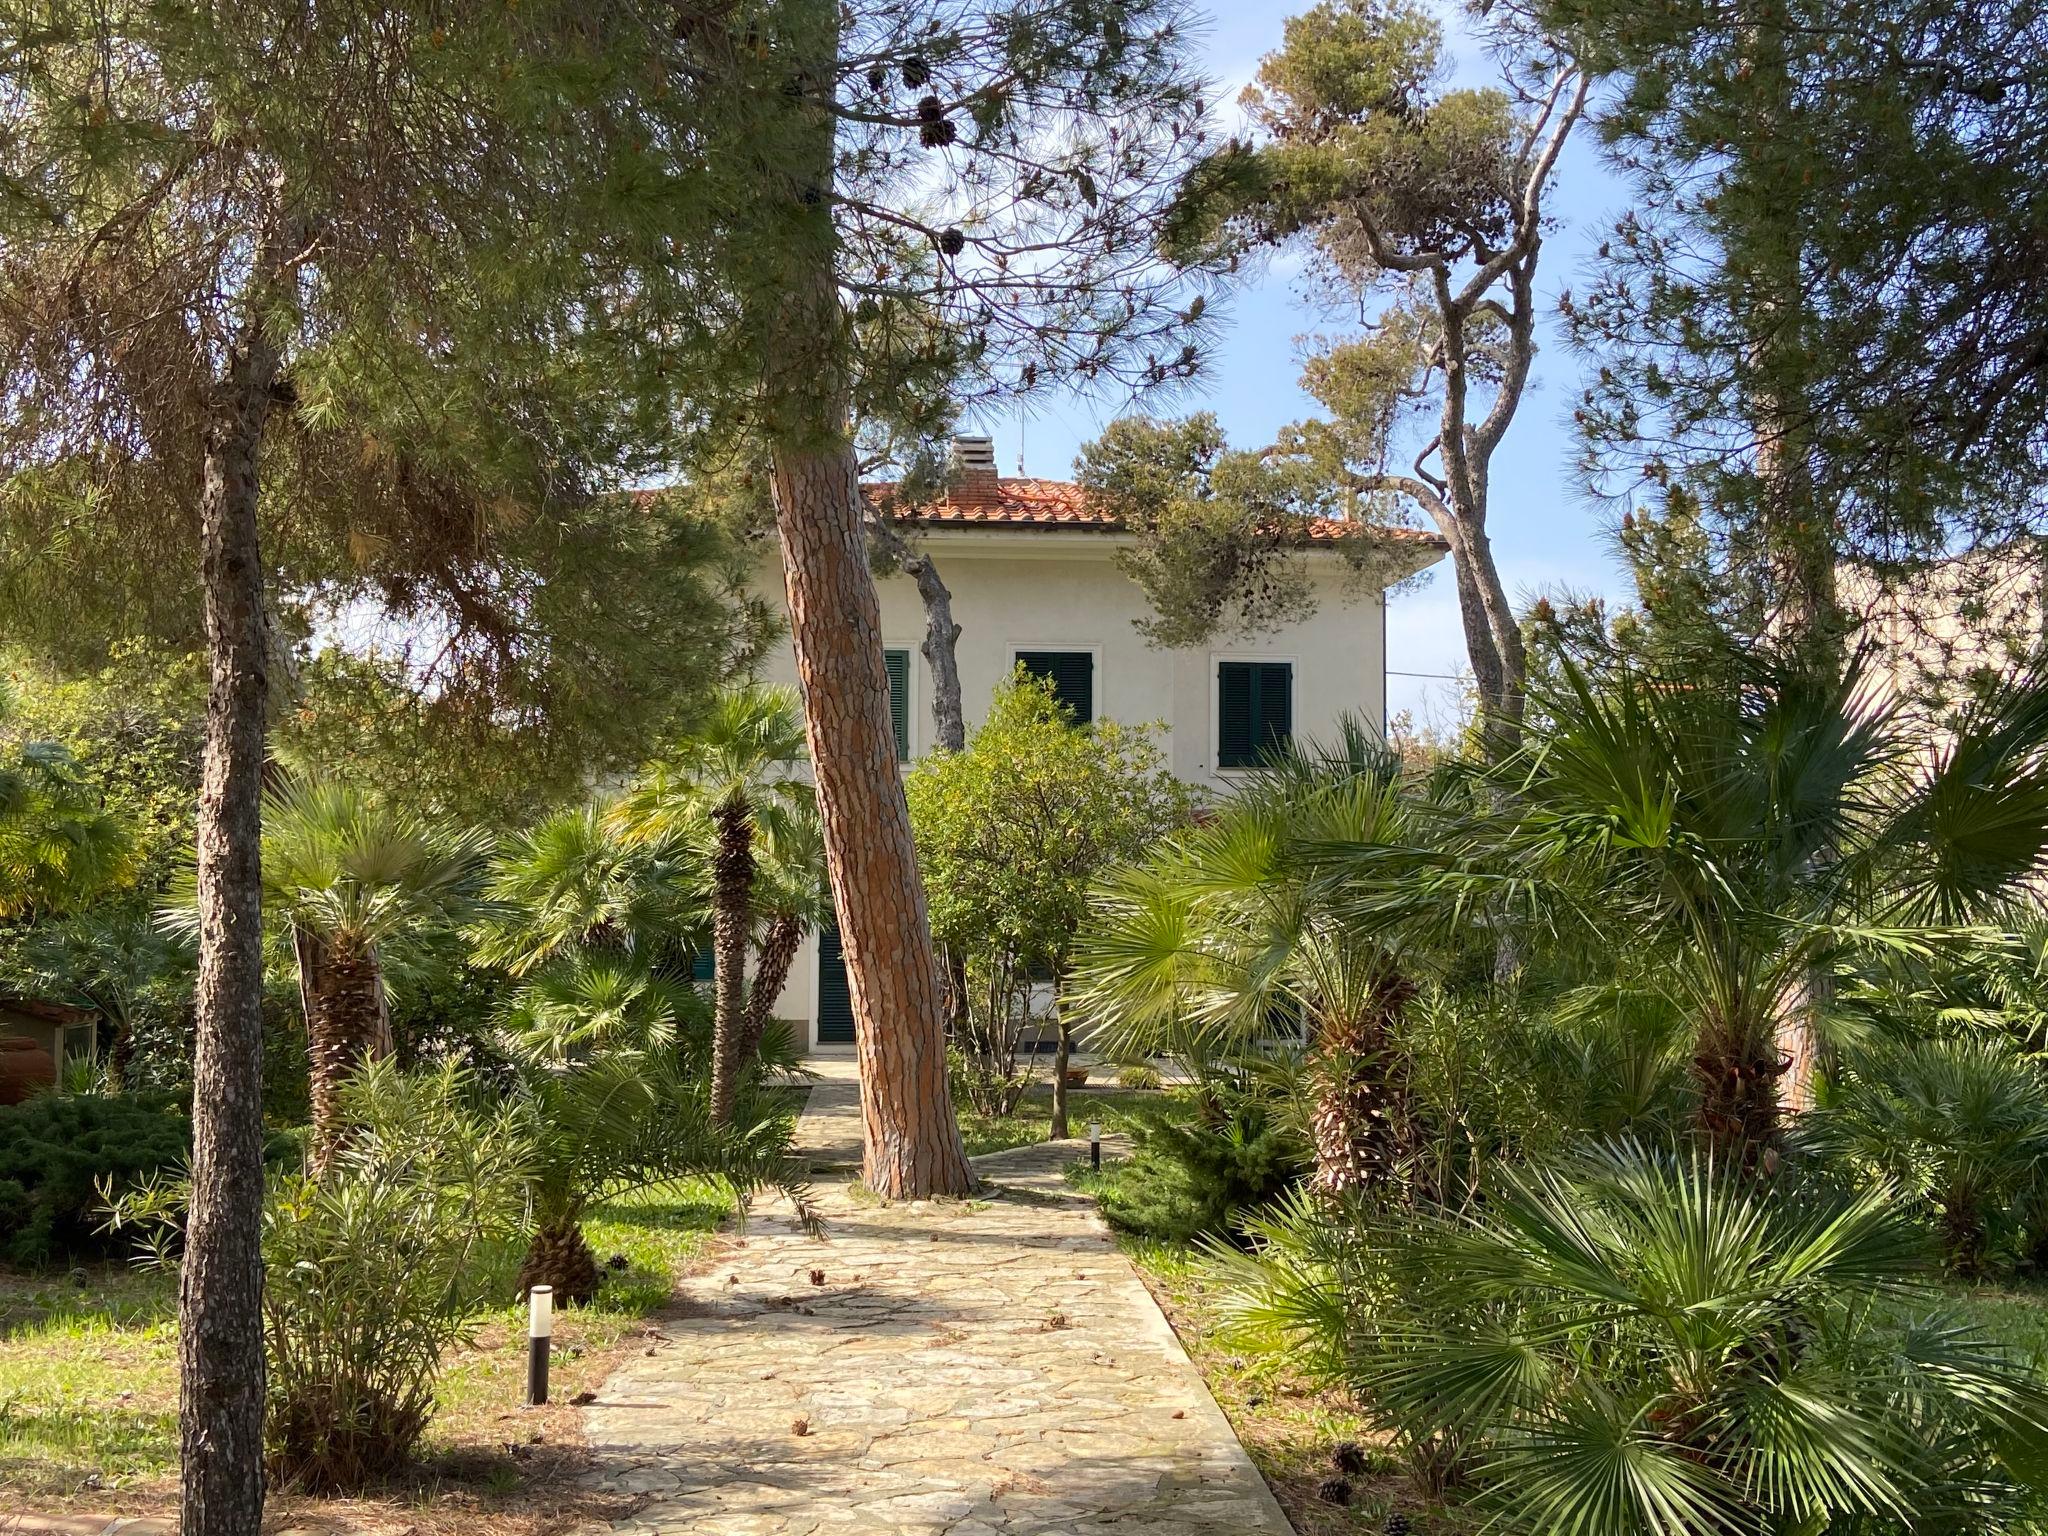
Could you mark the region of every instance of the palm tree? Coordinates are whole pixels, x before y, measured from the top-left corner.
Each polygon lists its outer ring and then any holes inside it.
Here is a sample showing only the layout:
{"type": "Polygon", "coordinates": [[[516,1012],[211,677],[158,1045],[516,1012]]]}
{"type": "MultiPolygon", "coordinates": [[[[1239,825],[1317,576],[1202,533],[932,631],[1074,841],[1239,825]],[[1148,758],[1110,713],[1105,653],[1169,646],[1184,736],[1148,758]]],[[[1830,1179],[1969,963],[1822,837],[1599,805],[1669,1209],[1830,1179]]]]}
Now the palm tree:
{"type": "Polygon", "coordinates": [[[813,797],[796,793],[775,806],[759,821],[759,856],[751,905],[760,923],[737,1048],[736,1070],[743,1071],[753,1062],[805,935],[831,912],[822,827],[813,797]]]}
{"type": "Polygon", "coordinates": [[[584,951],[561,957],[530,977],[514,994],[503,1018],[513,1054],[527,1061],[559,1068],[611,1052],[659,1053],[675,1044],[683,983],[650,968],[643,957],[599,951],[584,951]]]}
{"type": "Polygon", "coordinates": [[[601,1278],[597,1261],[581,1226],[592,1201],[695,1176],[723,1181],[741,1198],[764,1186],[778,1189],[794,1200],[801,1220],[813,1224],[800,1168],[786,1155],[791,1126],[786,1118],[771,1118],[747,1127],[713,1126],[702,1086],[686,1078],[671,1056],[618,1051],[569,1069],[532,1068],[522,1074],[521,1090],[531,1127],[527,1164],[533,1233],[517,1282],[522,1296],[538,1283],[551,1285],[557,1298],[580,1305],[594,1298],[601,1278]]]}
{"type": "Polygon", "coordinates": [[[2038,1067],[2000,1039],[1993,1038],[1881,1043],[1850,1052],[1841,1081],[1833,1084],[1812,1119],[1811,1136],[1820,1145],[1924,1198],[1934,1210],[1947,1264],[1957,1273],[1975,1279],[1985,1267],[1987,1223],[1996,1210],[2035,1182],[2048,1155],[2048,1088],[2038,1067]]]}
{"type": "Polygon", "coordinates": [[[1121,1060],[1171,1053],[1198,1063],[1221,1057],[1240,1059],[1298,1031],[1306,1048],[1316,1185],[1326,1195],[1384,1183],[1401,1155],[1403,1075],[1393,1032],[1414,991],[1407,954],[1381,930],[1352,919],[1344,882],[1324,856],[1329,847],[1403,849],[1417,837],[1417,799],[1402,788],[1398,764],[1352,722],[1335,752],[1306,746],[1281,756],[1205,823],[1171,840],[1152,859],[1109,875],[1098,892],[1094,920],[1077,941],[1069,999],[1094,1047],[1121,1060]]]}
{"type": "Polygon", "coordinates": [[[1542,937],[1584,955],[1626,956],[1638,971],[1646,960],[1691,1021],[1698,1126],[1732,1163],[1765,1155],[1780,1127],[1778,1081],[1793,1065],[1779,1042],[1787,1020],[1810,1006],[1815,981],[1859,954],[1940,952],[2004,942],[1988,924],[2048,869],[2048,690],[2032,668],[2006,678],[1950,722],[1916,716],[1866,683],[1860,667],[1829,681],[1793,661],[1760,651],[1666,677],[1630,661],[1595,677],[1570,661],[1532,691],[1539,723],[1520,757],[1488,769],[1492,790],[1420,866],[1389,866],[1378,849],[1351,860],[1370,919],[1443,930],[1470,923],[1474,910],[1517,913],[1542,937]]]}
{"type": "Polygon", "coordinates": [[[389,1056],[392,1048],[382,947],[411,929],[458,921],[467,907],[487,844],[480,831],[450,832],[381,802],[352,785],[314,779],[291,779],[266,795],[262,855],[265,909],[286,923],[292,942],[309,1042],[314,1169],[324,1169],[342,1140],[341,1086],[364,1062],[389,1056]]]}
{"type": "MultiPolygon", "coordinates": [[[[129,879],[134,869],[134,841],[125,822],[100,807],[97,796],[82,782],[68,753],[52,743],[31,743],[0,764],[0,919],[20,919],[66,911],[129,879]]],[[[4,699],[0,699],[0,718],[4,718],[4,699]]]]}
{"type": "Polygon", "coordinates": [[[565,957],[591,952],[656,958],[701,917],[704,874],[700,837],[684,831],[665,836],[627,836],[616,797],[600,797],[580,806],[558,812],[505,840],[491,860],[474,937],[477,961],[526,977],[565,957]]]}
{"type": "Polygon", "coordinates": [[[1327,1209],[1305,1199],[1247,1223],[1250,1253],[1213,1246],[1230,1344],[1281,1351],[1347,1387],[1435,1493],[1451,1481],[1471,1482],[1488,1529],[1542,1536],[1722,1536],[1735,1532],[1988,1530],[1992,1513],[2021,1496],[2048,1445],[2048,1396],[2028,1365],[1941,1308],[1921,1261],[1921,1235],[1886,1183],[1845,1192],[1730,1176],[1703,1156],[1671,1157],[1623,1144],[1574,1164],[1510,1174],[1465,1218],[1404,1212],[1397,1219],[1330,1222],[1327,1209]]]}
{"type": "Polygon", "coordinates": [[[710,1112],[715,1125],[729,1122],[738,1091],[746,998],[747,947],[753,918],[753,892],[758,866],[757,839],[762,821],[809,792],[789,775],[806,760],[803,719],[792,689],[751,685],[721,694],[705,727],[685,742],[671,760],[654,766],[621,801],[616,813],[630,840],[669,841],[708,818],[711,828],[711,901],[713,917],[714,1009],[710,1112]]]}

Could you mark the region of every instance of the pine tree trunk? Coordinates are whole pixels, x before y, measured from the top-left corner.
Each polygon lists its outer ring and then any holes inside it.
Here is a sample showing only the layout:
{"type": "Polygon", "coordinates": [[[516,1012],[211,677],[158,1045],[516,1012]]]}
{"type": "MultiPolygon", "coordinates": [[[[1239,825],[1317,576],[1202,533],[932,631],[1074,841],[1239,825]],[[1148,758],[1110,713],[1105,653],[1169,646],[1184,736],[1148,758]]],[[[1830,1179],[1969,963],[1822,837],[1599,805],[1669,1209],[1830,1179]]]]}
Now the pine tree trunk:
{"type": "Polygon", "coordinates": [[[866,1136],[865,1180],[875,1192],[891,1199],[967,1193],[973,1187],[950,1098],[945,1063],[945,1004],[896,756],[877,598],[862,535],[857,466],[852,446],[834,427],[821,446],[777,445],[773,459],[793,642],[805,700],[808,736],[855,1016],[866,1136]]]}
{"type": "Polygon", "coordinates": [[[379,965],[373,948],[352,949],[298,927],[293,934],[307,1023],[312,1127],[311,1168],[316,1175],[324,1174],[347,1141],[349,1129],[341,1105],[342,1088],[364,1064],[390,1055],[390,1034],[379,965]]]}
{"type": "Polygon", "coordinates": [[[265,1359],[262,1326],[263,1111],[262,1106],[261,791],[265,751],[266,641],[258,518],[259,461],[278,356],[258,327],[250,326],[233,352],[208,426],[200,508],[203,606],[210,673],[197,819],[197,896],[199,931],[190,1195],[179,1309],[181,1528],[185,1536],[259,1536],[264,1504],[265,1359]]]}
{"type": "MultiPolygon", "coordinates": [[[[778,250],[763,256],[781,270],[771,283],[764,402],[791,630],[833,891],[855,1017],[865,1131],[864,1179],[874,1192],[890,1199],[966,1194],[973,1184],[950,1098],[945,1055],[945,1006],[894,741],[877,594],[869,561],[856,454],[849,433],[852,399],[847,359],[848,327],[838,284],[839,245],[829,191],[834,178],[836,121],[830,109],[799,105],[792,121],[807,137],[793,158],[797,176],[816,192],[778,250]]],[[[798,70],[819,81],[837,79],[841,12],[830,0],[807,0],[790,8],[789,42],[798,70]]]]}
{"type": "Polygon", "coordinates": [[[767,1027],[773,1017],[773,1007],[781,995],[807,927],[803,919],[792,913],[777,913],[771,917],[755,955],[754,970],[743,1017],[738,1050],[738,1065],[742,1071],[753,1062],[767,1027]]]}
{"type": "Polygon", "coordinates": [[[868,531],[879,553],[914,579],[926,614],[926,635],[920,648],[930,668],[933,680],[932,714],[936,749],[956,753],[965,749],[965,732],[961,685],[957,659],[957,642],[962,632],[953,616],[950,593],[927,550],[912,547],[890,520],[887,509],[873,509],[868,512],[868,531]]]}
{"type": "Polygon", "coordinates": [[[710,1108],[714,1125],[730,1124],[737,1096],[746,991],[746,956],[755,868],[752,811],[744,799],[734,798],[718,806],[713,816],[717,839],[713,870],[713,914],[715,969],[710,1108]]]}
{"type": "Polygon", "coordinates": [[[906,566],[917,585],[927,615],[927,633],[921,647],[933,677],[932,709],[935,745],[938,750],[955,753],[965,750],[965,734],[962,689],[957,660],[957,643],[962,631],[953,617],[950,593],[927,552],[920,551],[906,566]]]}

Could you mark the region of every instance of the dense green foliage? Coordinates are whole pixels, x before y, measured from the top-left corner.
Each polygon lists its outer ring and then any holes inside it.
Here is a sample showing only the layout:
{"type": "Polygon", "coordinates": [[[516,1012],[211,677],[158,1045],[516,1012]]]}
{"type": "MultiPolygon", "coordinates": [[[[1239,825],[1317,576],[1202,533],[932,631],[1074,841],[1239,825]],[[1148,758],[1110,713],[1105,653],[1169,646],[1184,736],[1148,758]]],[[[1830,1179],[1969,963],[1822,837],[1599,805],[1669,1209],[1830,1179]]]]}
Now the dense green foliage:
{"type": "Polygon", "coordinates": [[[1593,362],[1577,412],[1594,483],[1617,498],[1708,520],[1727,616],[1755,633],[1786,594],[1788,544],[1818,567],[1851,554],[1897,576],[1970,547],[1993,548],[2038,529],[2044,380],[2035,359],[2048,323],[2040,291],[2008,257],[2026,242],[2040,195],[2042,13],[2039,8],[1921,0],[1798,0],[1762,7],[1726,0],[1542,0],[1526,8],[1608,81],[1598,105],[1601,133],[1635,183],[1585,290],[1568,298],[1567,315],[1593,362]]]}
{"type": "Polygon", "coordinates": [[[2018,1527],[2048,1433],[2048,1396],[2028,1366],[1935,1305],[1920,1264],[1922,1237],[1882,1181],[1849,1193],[1793,1184],[1756,1184],[1702,1160],[1623,1145],[1559,1167],[1510,1174],[1474,1214],[1337,1219],[1301,1200],[1249,1225],[1256,1251],[1219,1258],[1234,1287],[1233,1328],[1247,1343],[1293,1347],[1354,1387],[1373,1417],[1437,1491],[1456,1489],[1504,1529],[1539,1536],[1665,1536],[1723,1530],[1815,1530],[1858,1519],[1877,1529],[1997,1530],[2018,1527]]]}
{"type": "MultiPolygon", "coordinates": [[[[1016,1044],[1028,1025],[1034,979],[1044,978],[1055,988],[1052,1027],[1063,1067],[1073,1038],[1069,1013],[1060,1000],[1093,880],[1109,865],[1135,857],[1189,816],[1194,799],[1170,771],[1152,730],[1115,721],[1077,722],[1058,700],[1050,682],[1019,673],[992,698],[989,711],[961,752],[933,754],[905,780],[936,941],[955,959],[957,987],[966,995],[955,1000],[956,1076],[982,1112],[1006,1112],[1029,1079],[1016,1070],[1016,1044]]],[[[1055,1083],[1055,1134],[1065,1133],[1064,1084],[1055,1083]]]]}
{"type": "Polygon", "coordinates": [[[114,1097],[43,1094],[17,1106],[0,1107],[0,1258],[11,1264],[34,1266],[109,1253],[117,1247],[102,1230],[105,1193],[181,1168],[190,1152],[190,1125],[185,1113],[165,1099],[133,1095],[114,1097]]]}

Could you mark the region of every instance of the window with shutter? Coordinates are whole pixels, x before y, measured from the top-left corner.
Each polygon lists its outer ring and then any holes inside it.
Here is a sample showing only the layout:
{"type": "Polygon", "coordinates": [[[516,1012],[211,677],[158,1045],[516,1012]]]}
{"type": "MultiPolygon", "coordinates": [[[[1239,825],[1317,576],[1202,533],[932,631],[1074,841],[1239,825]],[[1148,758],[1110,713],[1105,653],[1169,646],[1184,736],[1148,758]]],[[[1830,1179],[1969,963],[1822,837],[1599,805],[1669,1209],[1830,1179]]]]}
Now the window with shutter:
{"type": "Polygon", "coordinates": [[[909,709],[910,655],[908,649],[885,649],[890,701],[890,711],[898,762],[907,762],[910,756],[909,709]]]}
{"type": "Polygon", "coordinates": [[[1017,652],[1016,663],[1032,676],[1050,679],[1056,700],[1072,711],[1078,723],[1089,724],[1095,717],[1093,704],[1094,682],[1094,656],[1092,651],[1062,651],[1035,650],[1017,652]]]}
{"type": "Polygon", "coordinates": [[[1272,752],[1288,745],[1292,734],[1292,664],[1288,662],[1255,662],[1227,661],[1217,664],[1218,768],[1248,768],[1258,766],[1272,752]]]}
{"type": "Polygon", "coordinates": [[[817,1038],[820,1044],[849,1044],[855,1041],[855,1021],[848,977],[837,923],[828,922],[820,926],[818,937],[817,1038]]]}
{"type": "Polygon", "coordinates": [[[715,952],[708,946],[695,953],[692,958],[691,975],[693,982],[708,983],[715,981],[715,952]]]}

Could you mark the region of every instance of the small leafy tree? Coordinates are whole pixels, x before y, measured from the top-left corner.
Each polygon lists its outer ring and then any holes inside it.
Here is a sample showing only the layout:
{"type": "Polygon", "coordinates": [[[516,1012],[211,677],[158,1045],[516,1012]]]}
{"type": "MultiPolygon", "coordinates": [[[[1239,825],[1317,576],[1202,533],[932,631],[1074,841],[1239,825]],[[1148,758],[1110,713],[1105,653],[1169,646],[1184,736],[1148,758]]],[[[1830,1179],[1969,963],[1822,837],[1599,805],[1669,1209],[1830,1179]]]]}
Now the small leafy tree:
{"type": "MultiPolygon", "coordinates": [[[[1055,697],[1050,682],[1021,674],[995,694],[987,719],[973,732],[964,751],[932,757],[914,770],[906,783],[937,938],[998,979],[986,1016],[977,1022],[984,1051],[1014,1028],[1010,1004],[1033,970],[1047,974],[1062,989],[1093,881],[1112,864],[1136,858],[1189,817],[1191,792],[1171,775],[1151,731],[1107,720],[1081,726],[1055,697]]],[[[1057,1043],[1051,1135],[1068,1135],[1065,1071],[1074,1042],[1069,1008],[1056,1004],[1057,1043]]]]}

